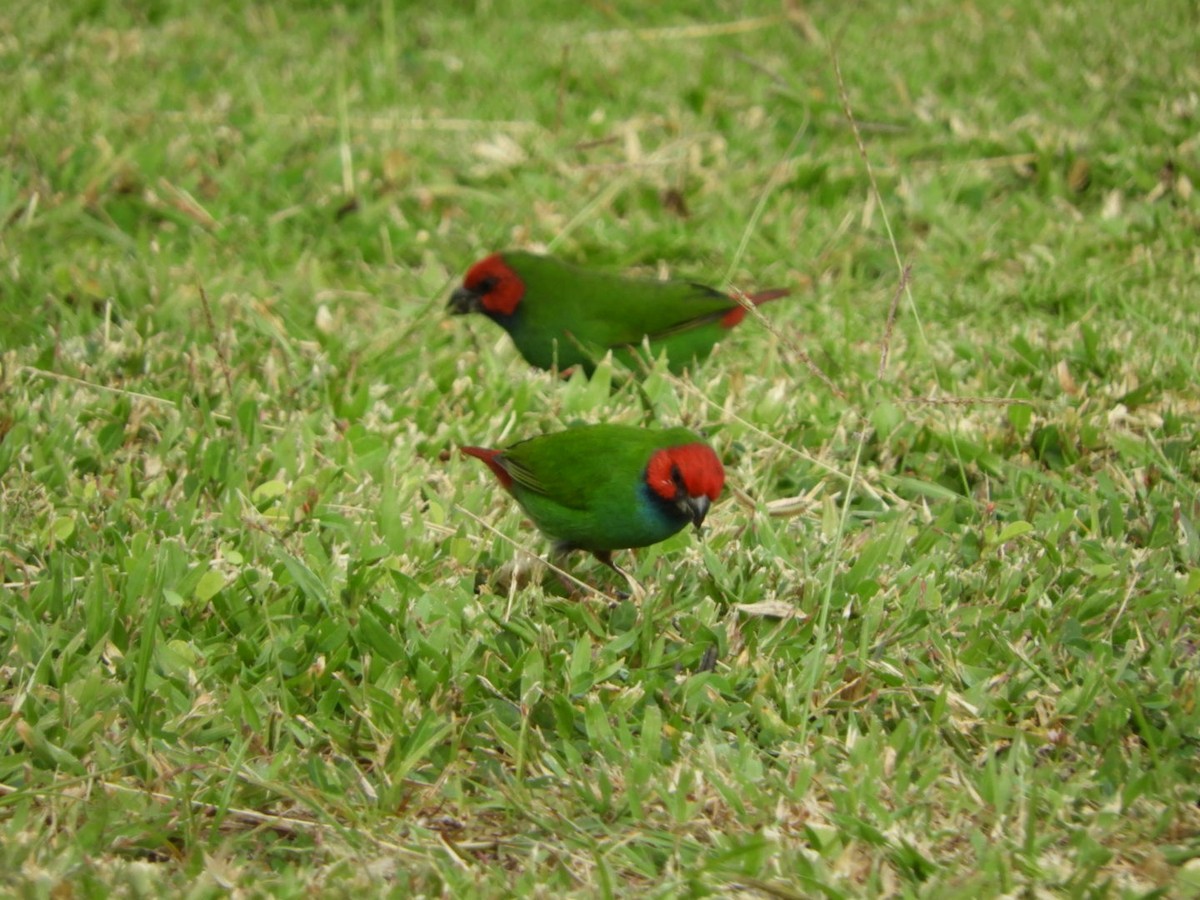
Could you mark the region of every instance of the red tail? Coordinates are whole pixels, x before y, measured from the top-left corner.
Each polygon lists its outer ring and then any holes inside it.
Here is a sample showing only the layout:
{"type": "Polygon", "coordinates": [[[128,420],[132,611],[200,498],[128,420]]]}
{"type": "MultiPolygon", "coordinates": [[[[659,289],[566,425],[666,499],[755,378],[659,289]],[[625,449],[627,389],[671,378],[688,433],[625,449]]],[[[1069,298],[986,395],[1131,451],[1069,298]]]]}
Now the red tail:
{"type": "Polygon", "coordinates": [[[477,458],[484,462],[495,475],[505,489],[510,489],[513,482],[512,478],[497,458],[501,455],[501,451],[480,447],[460,447],[461,452],[465,455],[477,458]]]}
{"type": "MultiPolygon", "coordinates": [[[[790,290],[785,288],[773,289],[745,295],[746,299],[750,301],[756,306],[781,298],[790,294],[790,290]]],[[[721,325],[727,329],[731,329],[742,322],[746,314],[746,309],[739,303],[721,319],[721,325]]]]}

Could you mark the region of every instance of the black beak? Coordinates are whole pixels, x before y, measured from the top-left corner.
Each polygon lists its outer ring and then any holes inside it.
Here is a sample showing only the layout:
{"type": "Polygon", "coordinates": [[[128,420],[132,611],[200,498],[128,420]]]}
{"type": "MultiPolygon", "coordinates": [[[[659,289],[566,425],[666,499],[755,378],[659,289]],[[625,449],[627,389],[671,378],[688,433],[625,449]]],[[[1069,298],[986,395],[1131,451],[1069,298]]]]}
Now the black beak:
{"type": "Polygon", "coordinates": [[[710,507],[710,501],[707,496],[703,495],[695,497],[688,497],[683,500],[680,505],[682,510],[687,514],[695,528],[699,530],[707,514],[710,507]]]}
{"type": "Polygon", "coordinates": [[[482,311],[481,297],[476,293],[464,287],[459,287],[452,292],[448,305],[448,309],[451,315],[462,315],[482,311]]]}

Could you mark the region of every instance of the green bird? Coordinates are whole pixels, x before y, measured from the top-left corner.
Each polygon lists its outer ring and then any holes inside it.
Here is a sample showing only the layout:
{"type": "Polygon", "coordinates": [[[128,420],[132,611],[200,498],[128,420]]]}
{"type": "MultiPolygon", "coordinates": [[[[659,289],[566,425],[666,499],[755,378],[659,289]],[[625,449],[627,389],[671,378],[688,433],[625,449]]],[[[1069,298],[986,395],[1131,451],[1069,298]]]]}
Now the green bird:
{"type": "MultiPolygon", "coordinates": [[[[525,360],[535,367],[563,371],[581,365],[589,375],[608,350],[632,370],[639,371],[643,341],[648,339],[651,356],[666,352],[670,370],[678,374],[694,362],[706,359],[715,344],[744,319],[747,309],[733,298],[714,289],[690,282],[632,278],[584,269],[553,258],[522,251],[507,251],[489,256],[472,266],[448,302],[451,314],[483,313],[506,330],[525,360]]],[[[745,296],[756,305],[785,296],[789,291],[780,289],[745,296]]]]}
{"type": "Polygon", "coordinates": [[[665,540],[691,523],[698,531],[711,505],[719,497],[724,483],[724,470],[715,452],[692,431],[679,427],[663,430],[606,424],[575,427],[525,440],[501,450],[478,447],[461,447],[463,454],[482,460],[540,530],[554,540],[555,556],[562,556],[574,550],[586,550],[604,564],[629,577],[611,561],[614,550],[647,546],[665,540]]]}

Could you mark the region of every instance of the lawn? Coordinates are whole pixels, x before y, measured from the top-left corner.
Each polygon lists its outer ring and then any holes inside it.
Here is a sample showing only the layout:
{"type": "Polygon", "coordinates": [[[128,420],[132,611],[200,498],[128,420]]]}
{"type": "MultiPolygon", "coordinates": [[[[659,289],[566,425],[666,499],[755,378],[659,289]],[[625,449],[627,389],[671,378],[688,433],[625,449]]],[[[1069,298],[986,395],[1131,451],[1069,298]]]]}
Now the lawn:
{"type": "Polygon", "coordinates": [[[1173,0],[1049,5],[1032,2],[526,2],[214,4],[69,0],[0,10],[0,893],[30,897],[403,895],[448,896],[1193,896],[1200,892],[1200,34],[1198,6],[1173,0]],[[619,558],[647,594],[630,600],[612,572],[577,554],[569,566],[598,592],[572,600],[532,564],[550,548],[462,444],[497,446],[579,421],[682,424],[705,432],[729,477],[704,529],[619,558]],[[633,380],[616,363],[565,379],[528,368],[492,322],[446,316],[447,297],[471,262],[506,246],[543,250],[592,268],[793,292],[745,321],[704,365],[680,379],[660,361],[633,380]]]}

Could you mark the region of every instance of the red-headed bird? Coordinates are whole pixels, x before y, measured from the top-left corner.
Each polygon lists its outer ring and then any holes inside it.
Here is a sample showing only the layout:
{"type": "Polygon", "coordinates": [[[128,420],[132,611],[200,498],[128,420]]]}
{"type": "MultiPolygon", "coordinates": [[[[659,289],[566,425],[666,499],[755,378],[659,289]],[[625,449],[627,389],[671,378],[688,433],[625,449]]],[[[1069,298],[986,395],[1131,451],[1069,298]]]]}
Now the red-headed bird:
{"type": "Polygon", "coordinates": [[[612,561],[613,550],[646,546],[665,540],[691,523],[698,531],[712,503],[718,499],[724,484],[724,470],[715,452],[694,433],[682,427],[661,430],[606,424],[575,427],[525,440],[502,450],[463,446],[462,453],[482,460],[540,530],[553,539],[556,557],[577,549],[588,551],[606,565],[625,575],[612,561]]]}
{"type": "MultiPolygon", "coordinates": [[[[553,258],[522,251],[505,251],[487,257],[469,268],[462,285],[453,292],[448,305],[452,314],[482,313],[505,329],[526,361],[537,368],[566,370],[579,364],[589,375],[608,350],[634,371],[641,370],[632,353],[640,351],[646,338],[654,358],[665,351],[670,369],[677,374],[694,362],[707,358],[714,345],[745,318],[746,308],[733,298],[714,289],[689,282],[632,278],[580,268],[553,258]]],[[[756,305],[787,295],[788,290],[779,289],[746,296],[756,305]]]]}

